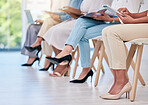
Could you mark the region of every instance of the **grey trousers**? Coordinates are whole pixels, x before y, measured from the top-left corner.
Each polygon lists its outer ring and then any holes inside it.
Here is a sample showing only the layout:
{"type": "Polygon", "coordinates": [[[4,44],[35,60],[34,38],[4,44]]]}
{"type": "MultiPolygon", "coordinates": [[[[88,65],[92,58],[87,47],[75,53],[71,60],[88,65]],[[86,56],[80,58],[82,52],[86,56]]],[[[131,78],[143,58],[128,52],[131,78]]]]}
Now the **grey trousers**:
{"type": "Polygon", "coordinates": [[[38,33],[39,32],[42,25],[43,24],[32,24],[28,27],[27,31],[26,38],[25,42],[21,51],[21,54],[26,55],[30,57],[32,57],[36,58],[37,57],[36,54],[37,51],[30,52],[24,47],[26,46],[30,46],[36,41],[38,33]]]}

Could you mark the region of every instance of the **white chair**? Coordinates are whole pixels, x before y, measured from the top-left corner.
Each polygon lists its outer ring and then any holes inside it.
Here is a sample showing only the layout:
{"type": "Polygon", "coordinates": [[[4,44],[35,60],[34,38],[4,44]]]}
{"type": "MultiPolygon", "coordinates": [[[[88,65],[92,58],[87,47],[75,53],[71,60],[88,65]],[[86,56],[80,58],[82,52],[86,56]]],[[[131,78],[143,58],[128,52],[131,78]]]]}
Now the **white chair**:
{"type": "Polygon", "coordinates": [[[131,94],[131,96],[130,100],[133,102],[135,99],[137,85],[138,77],[143,86],[145,86],[145,83],[143,79],[142,78],[142,77],[139,72],[141,61],[142,56],[143,48],[144,45],[148,45],[148,38],[139,38],[141,39],[137,39],[129,41],[130,44],[131,42],[131,46],[127,57],[127,69],[129,69],[129,67],[132,62],[132,60],[135,54],[136,50],[137,50],[136,60],[135,64],[135,68],[133,69],[135,69],[134,73],[133,82],[131,94]]]}

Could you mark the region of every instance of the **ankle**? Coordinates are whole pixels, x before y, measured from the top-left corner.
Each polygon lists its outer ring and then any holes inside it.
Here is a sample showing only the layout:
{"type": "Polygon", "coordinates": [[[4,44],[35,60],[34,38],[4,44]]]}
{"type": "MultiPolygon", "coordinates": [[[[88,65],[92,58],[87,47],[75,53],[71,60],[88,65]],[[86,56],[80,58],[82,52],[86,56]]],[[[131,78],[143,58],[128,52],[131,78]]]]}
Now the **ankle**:
{"type": "Polygon", "coordinates": [[[118,85],[123,85],[123,86],[127,84],[128,82],[128,80],[117,80],[116,83],[118,85]]]}
{"type": "Polygon", "coordinates": [[[72,52],[73,48],[72,46],[68,45],[67,45],[64,50],[65,53],[70,54],[72,52]]]}

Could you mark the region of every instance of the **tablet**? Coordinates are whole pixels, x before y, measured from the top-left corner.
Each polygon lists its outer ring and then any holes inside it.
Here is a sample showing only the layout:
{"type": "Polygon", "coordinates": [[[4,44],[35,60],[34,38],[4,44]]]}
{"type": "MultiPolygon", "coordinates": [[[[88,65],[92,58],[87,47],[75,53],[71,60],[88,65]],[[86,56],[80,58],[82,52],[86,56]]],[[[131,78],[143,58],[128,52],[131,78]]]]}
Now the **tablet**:
{"type": "Polygon", "coordinates": [[[27,18],[29,24],[34,24],[35,22],[33,20],[32,15],[30,11],[31,10],[24,10],[26,14],[27,18]]]}
{"type": "Polygon", "coordinates": [[[124,17],[125,16],[118,11],[114,9],[107,5],[103,5],[104,8],[111,12],[115,14],[117,13],[122,16],[124,17]]]}
{"type": "MultiPolygon", "coordinates": [[[[115,13],[117,13],[122,16],[124,17],[124,15],[119,12],[120,11],[115,10],[109,6],[107,5],[103,5],[104,8],[111,12],[115,15],[117,14],[115,13]]],[[[118,17],[121,24],[124,24],[120,18],[118,17]]]]}

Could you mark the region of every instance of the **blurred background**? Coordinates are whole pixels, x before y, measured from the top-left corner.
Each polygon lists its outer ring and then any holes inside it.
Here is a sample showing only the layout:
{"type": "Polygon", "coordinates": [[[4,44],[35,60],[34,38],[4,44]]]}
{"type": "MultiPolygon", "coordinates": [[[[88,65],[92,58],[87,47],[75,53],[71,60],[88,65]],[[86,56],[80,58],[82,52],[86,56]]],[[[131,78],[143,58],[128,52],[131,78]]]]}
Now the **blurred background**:
{"type": "Polygon", "coordinates": [[[46,15],[42,12],[45,10],[50,10],[50,0],[0,0],[0,51],[10,50],[8,51],[20,50],[21,48],[22,43],[24,43],[26,31],[27,25],[28,27],[26,16],[24,12],[25,9],[29,9],[31,12],[34,20],[38,19],[42,19],[46,17],[46,15]]]}

